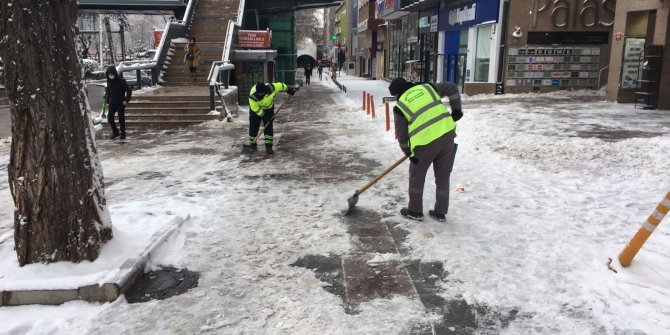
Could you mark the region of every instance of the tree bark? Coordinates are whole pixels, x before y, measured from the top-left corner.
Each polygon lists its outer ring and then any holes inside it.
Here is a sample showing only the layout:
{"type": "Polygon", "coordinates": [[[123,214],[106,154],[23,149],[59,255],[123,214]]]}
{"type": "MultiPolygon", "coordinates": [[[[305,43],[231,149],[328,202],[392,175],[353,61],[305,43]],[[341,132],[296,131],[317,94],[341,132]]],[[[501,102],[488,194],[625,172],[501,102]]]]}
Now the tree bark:
{"type": "Polygon", "coordinates": [[[105,242],[112,238],[111,222],[104,195],[103,176],[94,138],[94,130],[75,45],[76,0],[10,0],[0,5],[0,53],[5,63],[5,86],[9,97],[12,120],[12,139],[10,163],[8,169],[9,186],[15,204],[14,223],[15,248],[20,265],[39,262],[96,260],[105,242]]]}
{"type": "Polygon", "coordinates": [[[114,43],[111,30],[111,26],[109,16],[105,16],[104,19],[105,30],[107,35],[108,40],[108,44],[110,56],[111,57],[110,59],[112,64],[116,64],[116,57],[115,52],[114,43]]]}

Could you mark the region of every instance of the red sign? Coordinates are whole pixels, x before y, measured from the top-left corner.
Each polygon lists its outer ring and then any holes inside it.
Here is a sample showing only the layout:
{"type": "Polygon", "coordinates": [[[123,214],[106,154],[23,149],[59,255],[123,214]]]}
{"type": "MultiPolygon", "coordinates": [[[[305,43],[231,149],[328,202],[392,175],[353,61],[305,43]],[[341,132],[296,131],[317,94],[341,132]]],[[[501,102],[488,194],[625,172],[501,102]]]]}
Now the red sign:
{"type": "Polygon", "coordinates": [[[154,27],[153,33],[154,39],[154,48],[158,48],[159,44],[160,46],[161,37],[162,39],[163,30],[159,30],[154,27]]]}
{"type": "Polygon", "coordinates": [[[240,30],[238,32],[238,48],[261,49],[269,49],[271,45],[271,31],[268,30],[264,31],[240,30]]]}
{"type": "Polygon", "coordinates": [[[617,32],[615,35],[615,39],[618,41],[620,41],[622,38],[622,34],[621,32],[617,32]]]}

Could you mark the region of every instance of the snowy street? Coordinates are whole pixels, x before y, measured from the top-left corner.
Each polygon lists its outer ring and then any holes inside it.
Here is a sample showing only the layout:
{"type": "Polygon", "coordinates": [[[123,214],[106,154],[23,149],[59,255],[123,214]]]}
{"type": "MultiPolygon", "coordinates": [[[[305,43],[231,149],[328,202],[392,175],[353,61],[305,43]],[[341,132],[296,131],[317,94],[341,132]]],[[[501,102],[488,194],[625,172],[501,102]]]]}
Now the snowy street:
{"type": "MultiPolygon", "coordinates": [[[[451,202],[446,224],[427,217],[423,222],[408,221],[398,213],[407,203],[407,161],[361,195],[353,213],[344,217],[348,196],[403,155],[391,131],[386,133],[382,97],[389,95],[386,82],[341,75],[337,80],[348,88],[346,95],[324,76],[323,82],[316,75],[279,111],[274,124],[275,155],[266,157],[262,143],[254,156],[240,156],[242,144],[247,142],[248,112],[244,105],[232,123],[213,121],[177,132],[129,134],[127,143],[99,139],[98,149],[103,167],[107,200],[113,224],[143,222],[139,218],[165,212],[190,218],[151,260],[150,269],[166,264],[200,273],[198,286],[182,295],[133,305],[122,299],[105,304],[77,301],[58,306],[0,307],[1,334],[529,334],[670,334],[670,222],[661,223],[628,268],[622,268],[615,259],[670,188],[670,112],[638,110],[631,104],[605,103],[604,92],[582,91],[535,94],[463,97],[463,117],[457,124],[458,151],[451,179],[451,202]],[[361,111],[362,90],[374,93],[376,119],[361,111]],[[607,258],[612,258],[617,274],[607,269],[607,258]]],[[[10,144],[0,142],[0,236],[11,234],[14,208],[7,182],[10,144]]],[[[434,204],[435,188],[431,169],[424,192],[424,215],[434,204]]],[[[279,93],[277,105],[289,96],[279,93]]]]}

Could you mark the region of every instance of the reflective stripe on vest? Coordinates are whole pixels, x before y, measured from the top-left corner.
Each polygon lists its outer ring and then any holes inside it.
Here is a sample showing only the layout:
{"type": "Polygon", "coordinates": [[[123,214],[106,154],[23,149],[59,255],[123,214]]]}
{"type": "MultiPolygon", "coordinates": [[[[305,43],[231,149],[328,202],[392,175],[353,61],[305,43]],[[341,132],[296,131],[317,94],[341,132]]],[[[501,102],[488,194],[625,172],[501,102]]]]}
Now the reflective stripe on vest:
{"type": "Polygon", "coordinates": [[[423,84],[414,86],[405,92],[400,98],[397,105],[408,122],[408,143],[411,150],[411,155],[414,156],[414,151],[416,147],[426,145],[447,133],[455,129],[456,125],[447,108],[440,100],[433,87],[428,84],[423,84]]]}

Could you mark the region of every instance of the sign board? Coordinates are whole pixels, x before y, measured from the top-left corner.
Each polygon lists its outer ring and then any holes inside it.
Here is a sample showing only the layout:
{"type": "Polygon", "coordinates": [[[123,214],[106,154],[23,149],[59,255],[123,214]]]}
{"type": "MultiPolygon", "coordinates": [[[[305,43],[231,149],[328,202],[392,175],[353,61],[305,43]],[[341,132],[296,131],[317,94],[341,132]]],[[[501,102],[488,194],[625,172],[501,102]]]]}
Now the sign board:
{"type": "Polygon", "coordinates": [[[440,9],[438,28],[441,31],[456,31],[472,27],[481,24],[497,23],[499,14],[500,1],[496,0],[472,0],[466,1],[459,4],[446,7],[440,9]]]}
{"type": "Polygon", "coordinates": [[[263,31],[247,30],[238,30],[238,48],[259,49],[269,49],[271,44],[271,31],[267,30],[263,31]]]}
{"type": "Polygon", "coordinates": [[[432,15],[430,18],[430,32],[437,32],[438,30],[438,22],[439,16],[437,15],[432,15]]]}
{"type": "Polygon", "coordinates": [[[360,33],[366,31],[368,28],[368,19],[364,19],[363,21],[358,23],[357,28],[357,32],[360,33]]]}
{"type": "Polygon", "coordinates": [[[419,28],[425,28],[430,26],[429,19],[429,17],[427,16],[423,17],[420,17],[419,20],[419,28]]]}

